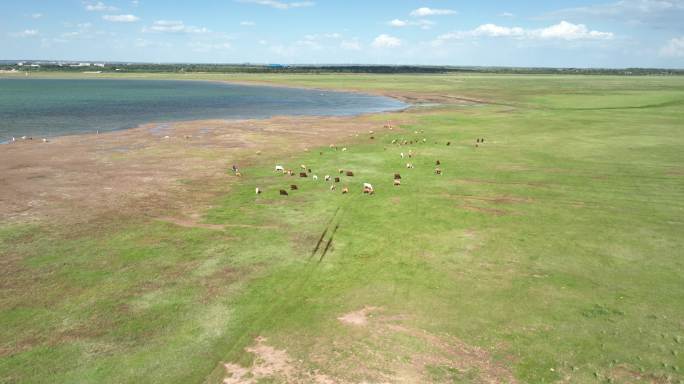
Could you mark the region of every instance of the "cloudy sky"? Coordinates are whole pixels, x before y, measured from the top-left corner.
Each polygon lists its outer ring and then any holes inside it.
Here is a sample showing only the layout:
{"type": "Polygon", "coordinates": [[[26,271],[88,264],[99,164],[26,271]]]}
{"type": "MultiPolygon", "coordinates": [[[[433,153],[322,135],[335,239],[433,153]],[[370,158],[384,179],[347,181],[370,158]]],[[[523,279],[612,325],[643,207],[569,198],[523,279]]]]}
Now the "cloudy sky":
{"type": "Polygon", "coordinates": [[[357,0],[206,0],[184,1],[147,0],[23,0],[3,2],[0,14],[0,59],[24,59],[236,63],[246,62],[281,63],[449,64],[456,65],[584,67],[659,67],[684,68],[684,0],[644,0],[594,1],[572,0],[545,1],[357,0]]]}

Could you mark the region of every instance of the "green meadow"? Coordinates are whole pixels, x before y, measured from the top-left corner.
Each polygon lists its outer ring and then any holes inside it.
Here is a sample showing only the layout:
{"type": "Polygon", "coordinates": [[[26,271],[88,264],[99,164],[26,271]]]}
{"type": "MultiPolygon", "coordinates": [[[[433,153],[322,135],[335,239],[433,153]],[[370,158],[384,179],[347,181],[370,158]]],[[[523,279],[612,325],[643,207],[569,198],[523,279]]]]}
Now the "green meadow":
{"type": "Polygon", "coordinates": [[[203,216],[203,223],[225,225],[225,230],[182,227],[145,217],[112,219],[65,228],[36,223],[0,225],[0,383],[220,383],[227,375],[223,362],[249,367],[260,362],[248,349],[262,336],[272,348],[287,352],[297,373],[286,377],[253,377],[255,382],[310,382],[312,371],[339,382],[538,383],[684,383],[684,77],[457,75],[144,75],[146,79],[175,77],[240,81],[481,100],[488,102],[424,106],[413,112],[377,115],[378,129],[336,144],[345,151],[323,147],[281,158],[265,158],[237,179],[226,169],[232,192],[217,198],[203,216]],[[316,181],[274,173],[276,163],[297,170],[304,163],[320,178],[316,181]],[[374,308],[368,325],[350,325],[337,318],[364,308],[374,308]],[[388,119],[406,119],[412,122],[392,130],[381,128],[388,119]],[[334,192],[322,178],[326,175],[342,177],[334,192]],[[374,184],[374,195],[361,193],[363,182],[374,184]],[[401,173],[401,186],[393,186],[393,173],[401,173]],[[353,170],[354,177],[339,175],[338,169],[353,170]],[[439,159],[442,176],[433,172],[439,159]],[[279,196],[278,189],[288,189],[289,196],[279,196]]]}

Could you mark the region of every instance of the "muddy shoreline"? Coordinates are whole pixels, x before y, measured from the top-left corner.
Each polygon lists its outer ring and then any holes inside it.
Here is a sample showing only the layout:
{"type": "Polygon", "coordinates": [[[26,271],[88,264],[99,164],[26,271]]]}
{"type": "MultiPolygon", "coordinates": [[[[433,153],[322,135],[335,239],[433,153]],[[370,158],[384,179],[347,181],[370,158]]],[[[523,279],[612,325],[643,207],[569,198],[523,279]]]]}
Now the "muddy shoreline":
{"type": "MultiPolygon", "coordinates": [[[[226,171],[234,162],[245,168],[258,162],[283,161],[308,149],[333,143],[354,141],[356,133],[382,129],[384,122],[380,113],[348,117],[277,117],[255,120],[205,120],[146,124],[135,128],[98,134],[78,134],[55,137],[45,143],[38,139],[21,141],[0,146],[0,223],[53,222],[81,223],[109,216],[144,216],[159,217],[179,214],[186,218],[196,217],[216,195],[229,192],[231,177],[226,171]]],[[[404,111],[389,114],[397,125],[410,120],[412,112],[404,111]]]]}

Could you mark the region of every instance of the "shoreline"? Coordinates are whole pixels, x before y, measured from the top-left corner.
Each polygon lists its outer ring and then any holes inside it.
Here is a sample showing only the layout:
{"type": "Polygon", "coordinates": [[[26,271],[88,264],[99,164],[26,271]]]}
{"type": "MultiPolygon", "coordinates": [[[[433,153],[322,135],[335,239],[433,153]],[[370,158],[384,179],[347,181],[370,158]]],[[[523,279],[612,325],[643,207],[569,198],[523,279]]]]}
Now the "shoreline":
{"type": "MultiPolygon", "coordinates": [[[[42,135],[38,138],[31,135],[23,135],[20,137],[30,137],[29,141],[46,139],[53,140],[62,137],[77,135],[94,135],[129,130],[139,128],[151,124],[164,124],[189,123],[197,121],[218,120],[222,120],[232,122],[239,122],[245,120],[267,120],[272,118],[289,117],[352,117],[388,113],[396,113],[406,111],[418,107],[403,97],[355,90],[346,90],[328,89],[313,87],[304,87],[263,83],[255,83],[234,81],[191,79],[130,79],[96,78],[92,79],[86,78],[73,79],[56,77],[52,78],[48,77],[43,77],[40,79],[71,80],[125,80],[182,81],[224,84],[251,87],[297,89],[301,90],[327,92],[353,94],[364,96],[371,96],[387,98],[400,102],[405,105],[396,109],[389,109],[378,111],[353,113],[347,114],[323,114],[319,115],[301,114],[286,114],[251,118],[209,117],[198,119],[185,119],[153,121],[146,121],[133,126],[125,127],[99,132],[99,130],[57,134],[58,135],[42,135]]],[[[26,140],[14,137],[17,141],[13,141],[9,138],[6,140],[0,140],[0,145],[7,145],[21,142],[26,140]]]]}

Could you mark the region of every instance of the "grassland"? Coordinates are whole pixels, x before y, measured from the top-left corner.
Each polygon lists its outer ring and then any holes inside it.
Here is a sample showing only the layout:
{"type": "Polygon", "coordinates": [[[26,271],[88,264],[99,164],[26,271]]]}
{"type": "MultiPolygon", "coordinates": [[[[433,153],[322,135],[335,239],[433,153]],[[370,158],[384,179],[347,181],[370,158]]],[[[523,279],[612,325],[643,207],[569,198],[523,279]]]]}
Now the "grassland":
{"type": "Polygon", "coordinates": [[[226,230],[183,227],[142,217],[126,217],[66,228],[33,223],[0,226],[0,383],[62,383],[219,382],[227,376],[223,363],[270,368],[256,346],[264,344],[288,354],[275,354],[286,371],[260,382],[305,382],[328,379],[338,382],[659,382],[684,383],[684,78],[538,76],[188,75],[183,78],[241,81],[431,97],[484,100],[489,103],[443,105],[412,115],[412,123],[390,131],[381,128],[384,121],[398,116],[378,115],[378,131],[345,142],[348,152],[319,148],[284,159],[267,159],[245,171],[228,195],[219,197],[203,216],[203,223],[226,225],[226,230]],[[273,174],[276,160],[294,168],[304,163],[320,176],[350,168],[356,176],[342,178],[352,193],[331,192],[325,183],[273,174]],[[337,318],[367,308],[360,313],[366,324],[347,324],[337,318]],[[413,149],[415,169],[406,169],[399,153],[413,149]],[[360,194],[361,182],[372,182],[377,192],[371,196],[360,194]],[[283,198],[277,190],[297,183],[300,189],[283,198]],[[402,173],[402,186],[392,187],[393,173],[402,173]],[[435,161],[441,161],[442,177],[433,173],[435,161]],[[413,146],[392,144],[393,139],[413,141],[413,146]],[[476,137],[487,141],[475,148],[476,137]],[[266,191],[255,196],[255,185],[266,191]]]}

